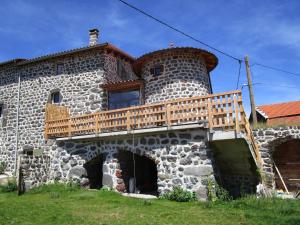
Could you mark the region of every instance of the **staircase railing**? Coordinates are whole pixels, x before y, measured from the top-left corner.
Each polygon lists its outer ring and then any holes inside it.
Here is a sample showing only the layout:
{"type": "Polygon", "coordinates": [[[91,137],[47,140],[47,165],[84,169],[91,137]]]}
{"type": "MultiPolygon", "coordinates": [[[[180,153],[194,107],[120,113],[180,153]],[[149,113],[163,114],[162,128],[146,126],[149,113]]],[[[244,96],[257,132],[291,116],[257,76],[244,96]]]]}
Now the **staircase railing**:
{"type": "MultiPolygon", "coordinates": [[[[255,159],[256,162],[258,167],[261,168],[262,164],[261,154],[260,153],[259,149],[259,145],[258,145],[256,140],[253,134],[253,132],[251,126],[247,117],[244,110],[242,110],[242,117],[245,125],[244,126],[244,131],[247,139],[250,143],[252,147],[254,153],[255,159]]],[[[242,106],[241,106],[242,108],[244,107],[242,106]]]]}

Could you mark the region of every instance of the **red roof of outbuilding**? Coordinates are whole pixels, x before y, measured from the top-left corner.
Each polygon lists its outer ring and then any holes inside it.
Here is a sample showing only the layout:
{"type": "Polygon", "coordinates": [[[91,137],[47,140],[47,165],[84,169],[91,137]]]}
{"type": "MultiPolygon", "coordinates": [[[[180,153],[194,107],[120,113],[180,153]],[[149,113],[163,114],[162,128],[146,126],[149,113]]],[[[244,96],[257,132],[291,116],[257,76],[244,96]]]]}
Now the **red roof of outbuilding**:
{"type": "Polygon", "coordinates": [[[256,107],[258,112],[259,112],[264,116],[270,119],[273,118],[289,116],[296,115],[300,115],[300,100],[298,101],[296,101],[281,103],[267,105],[263,105],[256,107]]]}

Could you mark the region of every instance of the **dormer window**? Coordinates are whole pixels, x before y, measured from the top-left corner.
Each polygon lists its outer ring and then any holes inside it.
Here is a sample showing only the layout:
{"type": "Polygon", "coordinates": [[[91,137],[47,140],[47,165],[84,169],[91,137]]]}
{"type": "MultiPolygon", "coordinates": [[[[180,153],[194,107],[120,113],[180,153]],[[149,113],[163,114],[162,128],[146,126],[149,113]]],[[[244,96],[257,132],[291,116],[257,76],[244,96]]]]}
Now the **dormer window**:
{"type": "Polygon", "coordinates": [[[60,92],[55,92],[51,93],[51,103],[53,104],[57,104],[61,102],[61,97],[60,92]]]}
{"type": "Polygon", "coordinates": [[[150,69],[150,74],[154,76],[158,76],[162,74],[164,70],[164,66],[162,65],[157,65],[151,68],[150,69]]]}
{"type": "Polygon", "coordinates": [[[61,64],[57,64],[56,70],[56,74],[59,75],[63,74],[64,67],[63,64],[59,63],[61,64]]]}

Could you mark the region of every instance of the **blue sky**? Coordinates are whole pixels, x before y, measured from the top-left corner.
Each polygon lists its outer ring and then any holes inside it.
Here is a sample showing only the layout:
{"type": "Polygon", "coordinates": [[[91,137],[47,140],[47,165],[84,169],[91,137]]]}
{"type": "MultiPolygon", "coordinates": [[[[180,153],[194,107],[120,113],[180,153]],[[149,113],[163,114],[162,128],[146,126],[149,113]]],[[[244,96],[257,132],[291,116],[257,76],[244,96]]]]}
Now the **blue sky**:
{"type": "MultiPolygon", "coordinates": [[[[169,43],[173,42],[176,46],[190,46],[209,49],[149,19],[115,0],[82,1],[78,0],[67,1],[59,0],[44,1],[16,0],[2,0],[0,10],[0,61],[4,61],[14,58],[31,58],[54,52],[85,46],[88,42],[88,30],[95,27],[100,29],[101,34],[100,42],[109,42],[115,45],[136,57],[148,52],[168,47],[169,43]]],[[[257,62],[291,71],[300,74],[300,1],[294,0],[255,0],[251,1],[233,0],[151,0],[126,0],[130,3],[169,23],[209,44],[238,57],[249,55],[251,64],[257,62]]],[[[290,75],[265,69],[258,66],[252,66],[253,83],[264,83],[268,85],[258,84],[254,86],[255,99],[257,105],[296,100],[300,100],[300,77],[290,75]],[[289,88],[284,86],[289,86],[297,88],[289,88]]],[[[222,55],[215,53],[219,59],[219,65],[211,74],[214,93],[232,90],[236,88],[238,69],[238,63],[222,55]]],[[[245,108],[249,112],[248,90],[244,87],[243,94],[245,108]]],[[[243,64],[240,85],[246,82],[245,68],[243,64]]]]}

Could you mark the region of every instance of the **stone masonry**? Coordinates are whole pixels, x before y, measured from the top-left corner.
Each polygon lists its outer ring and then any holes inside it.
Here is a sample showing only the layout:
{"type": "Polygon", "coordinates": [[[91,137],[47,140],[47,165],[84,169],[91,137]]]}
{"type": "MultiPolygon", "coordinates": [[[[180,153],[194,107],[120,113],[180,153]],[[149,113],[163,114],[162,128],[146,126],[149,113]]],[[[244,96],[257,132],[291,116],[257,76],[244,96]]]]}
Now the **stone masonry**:
{"type": "Polygon", "coordinates": [[[207,145],[207,135],[205,130],[185,130],[187,131],[170,132],[136,137],[134,146],[132,137],[81,142],[66,141],[57,143],[57,146],[52,145],[50,150],[55,156],[55,160],[52,164],[50,178],[53,180],[60,180],[67,181],[76,179],[80,182],[84,182],[86,177],[86,172],[83,165],[100,154],[104,154],[103,171],[103,185],[115,189],[119,189],[118,173],[120,169],[117,155],[118,151],[129,151],[148,158],[154,161],[157,166],[158,178],[158,190],[160,194],[164,193],[169,190],[174,186],[181,186],[186,189],[194,191],[198,194],[199,198],[206,199],[206,187],[207,179],[214,179],[214,175],[211,152],[207,145]]]}
{"type": "MultiPolygon", "coordinates": [[[[63,98],[60,104],[69,107],[71,115],[77,115],[100,111],[106,109],[107,103],[106,92],[99,86],[106,82],[109,74],[110,79],[122,80],[117,74],[116,63],[117,59],[113,60],[113,54],[98,49],[66,56],[49,60],[17,65],[14,63],[0,67],[0,102],[4,107],[4,113],[1,119],[0,126],[0,161],[6,161],[8,165],[7,172],[13,173],[15,164],[16,136],[16,125],[18,81],[18,76],[21,75],[19,130],[19,153],[23,153],[23,147],[42,148],[47,152],[49,147],[45,145],[44,134],[44,120],[45,106],[50,100],[51,93],[59,90],[63,98]],[[62,64],[64,69],[62,74],[56,75],[56,68],[57,64],[62,64]]],[[[127,69],[129,79],[135,79],[135,76],[129,66],[123,66],[127,69]]],[[[122,60],[124,65],[129,63],[122,60]]]]}
{"type": "Polygon", "coordinates": [[[41,156],[32,156],[22,155],[22,157],[20,157],[20,170],[22,174],[22,181],[24,184],[25,189],[36,187],[47,182],[49,178],[49,174],[50,170],[49,171],[50,165],[50,157],[45,155],[41,156]]]}
{"type": "Polygon", "coordinates": [[[200,199],[205,199],[207,179],[214,179],[213,161],[211,151],[208,147],[207,129],[201,128],[177,131],[165,131],[160,133],[142,134],[136,137],[134,146],[130,135],[112,138],[96,139],[85,141],[58,141],[54,139],[44,140],[45,105],[51,102],[51,93],[59,91],[61,98],[59,105],[68,107],[72,116],[107,110],[107,91],[100,87],[105,83],[126,80],[144,79],[145,85],[145,102],[149,103],[184,97],[211,94],[211,86],[205,60],[200,55],[196,57],[187,52],[165,54],[146,63],[142,69],[143,73],[141,77],[136,76],[132,66],[134,59],[113,47],[107,50],[107,44],[99,45],[93,43],[93,46],[29,60],[14,61],[0,64],[0,105],[5,109],[0,120],[0,161],[5,161],[8,165],[6,173],[13,174],[15,170],[16,152],[24,157],[20,165],[25,171],[27,186],[35,186],[45,182],[78,180],[82,185],[88,183],[87,174],[84,165],[99,155],[103,155],[103,185],[121,191],[122,182],[118,154],[121,150],[135,153],[146,157],[155,162],[157,169],[157,180],[158,192],[162,194],[175,186],[181,186],[186,189],[195,191],[200,199]],[[159,77],[151,77],[148,72],[152,65],[164,64],[164,73],[159,77]],[[21,79],[20,88],[19,115],[19,137],[17,150],[17,119],[18,79],[19,75],[21,79]],[[40,149],[44,152],[41,157],[23,155],[27,149],[40,149]],[[62,72],[57,74],[57,65],[62,66],[62,72]]]}
{"type": "Polygon", "coordinates": [[[283,126],[281,127],[267,128],[263,128],[257,129],[253,131],[255,137],[258,142],[260,147],[260,151],[263,163],[263,169],[265,173],[266,182],[269,187],[274,188],[275,188],[275,179],[274,181],[275,172],[273,168],[273,162],[272,155],[276,147],[285,142],[294,139],[300,139],[300,126],[293,126],[287,127],[283,126]]]}
{"type": "Polygon", "coordinates": [[[144,65],[141,76],[145,81],[145,102],[150,103],[159,102],[171,99],[206,95],[211,93],[211,86],[204,59],[199,56],[195,57],[192,53],[188,53],[180,51],[176,52],[171,51],[170,53],[165,53],[156,55],[144,65]],[[150,74],[150,69],[157,65],[163,65],[163,71],[161,75],[157,76],[150,74]]]}

